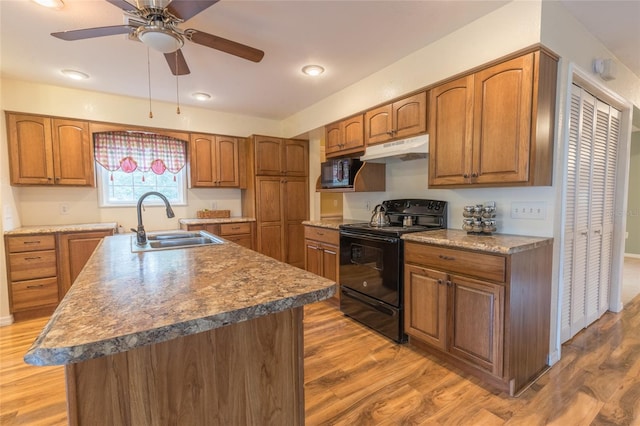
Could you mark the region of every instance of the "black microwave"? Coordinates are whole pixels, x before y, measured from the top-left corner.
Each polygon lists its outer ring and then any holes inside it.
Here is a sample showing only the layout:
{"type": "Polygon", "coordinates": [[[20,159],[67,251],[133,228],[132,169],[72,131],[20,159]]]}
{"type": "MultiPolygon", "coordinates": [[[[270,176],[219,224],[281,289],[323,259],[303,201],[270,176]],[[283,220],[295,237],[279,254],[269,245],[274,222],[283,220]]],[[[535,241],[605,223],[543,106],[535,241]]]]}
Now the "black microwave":
{"type": "Polygon", "coordinates": [[[354,177],[362,165],[362,161],[356,158],[343,158],[339,159],[329,160],[321,163],[321,187],[326,189],[337,188],[348,188],[353,187],[354,181],[354,177]]]}

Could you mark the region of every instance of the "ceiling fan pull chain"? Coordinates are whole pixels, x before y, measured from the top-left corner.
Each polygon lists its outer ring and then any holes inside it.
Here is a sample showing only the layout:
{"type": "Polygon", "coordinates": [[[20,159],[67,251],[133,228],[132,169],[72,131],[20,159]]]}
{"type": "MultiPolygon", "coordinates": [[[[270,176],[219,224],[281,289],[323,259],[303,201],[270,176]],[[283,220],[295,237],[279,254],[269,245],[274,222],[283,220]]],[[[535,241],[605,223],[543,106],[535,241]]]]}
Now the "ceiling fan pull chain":
{"type": "Polygon", "coordinates": [[[179,92],[179,86],[178,82],[179,78],[178,65],[178,52],[176,51],[174,55],[175,57],[176,80],[176,93],[177,105],[177,109],[176,111],[179,116],[180,113],[179,92]]]}
{"type": "Polygon", "coordinates": [[[153,117],[151,101],[151,84],[150,69],[149,48],[148,46],[147,49],[147,57],[148,77],[148,82],[149,102],[149,118],[152,119],[153,117]]]}

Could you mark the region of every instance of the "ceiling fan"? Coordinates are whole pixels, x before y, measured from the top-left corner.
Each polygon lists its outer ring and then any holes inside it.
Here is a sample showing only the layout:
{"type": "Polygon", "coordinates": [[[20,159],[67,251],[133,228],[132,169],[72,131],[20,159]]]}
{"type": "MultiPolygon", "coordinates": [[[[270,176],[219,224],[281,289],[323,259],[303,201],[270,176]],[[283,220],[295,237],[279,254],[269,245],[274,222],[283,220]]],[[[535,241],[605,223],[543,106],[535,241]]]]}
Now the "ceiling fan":
{"type": "Polygon", "coordinates": [[[219,1],[220,0],[135,0],[135,5],[123,0],[105,0],[124,11],[130,18],[128,24],[75,30],[51,33],[51,35],[63,40],[70,41],[120,34],[129,34],[130,38],[139,40],[151,48],[163,53],[171,70],[174,75],[185,75],[190,73],[189,69],[181,50],[186,40],[255,62],[260,62],[264,55],[264,51],[194,29],[180,30],[177,25],[186,21],[219,1]]]}

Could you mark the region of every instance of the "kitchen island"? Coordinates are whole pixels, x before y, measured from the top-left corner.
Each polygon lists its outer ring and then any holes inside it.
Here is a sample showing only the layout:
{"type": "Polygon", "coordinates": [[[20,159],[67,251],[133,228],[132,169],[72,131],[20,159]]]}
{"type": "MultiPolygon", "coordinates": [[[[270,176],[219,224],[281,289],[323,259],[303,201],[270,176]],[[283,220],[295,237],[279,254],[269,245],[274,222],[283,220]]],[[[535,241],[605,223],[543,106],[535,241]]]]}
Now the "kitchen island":
{"type": "Polygon", "coordinates": [[[206,246],[135,253],[131,251],[131,235],[117,235],[103,240],[25,357],[27,363],[35,365],[65,365],[69,424],[130,424],[141,425],[164,424],[285,424],[289,425],[304,424],[302,306],[330,298],[335,292],[335,283],[229,242],[206,246]]]}

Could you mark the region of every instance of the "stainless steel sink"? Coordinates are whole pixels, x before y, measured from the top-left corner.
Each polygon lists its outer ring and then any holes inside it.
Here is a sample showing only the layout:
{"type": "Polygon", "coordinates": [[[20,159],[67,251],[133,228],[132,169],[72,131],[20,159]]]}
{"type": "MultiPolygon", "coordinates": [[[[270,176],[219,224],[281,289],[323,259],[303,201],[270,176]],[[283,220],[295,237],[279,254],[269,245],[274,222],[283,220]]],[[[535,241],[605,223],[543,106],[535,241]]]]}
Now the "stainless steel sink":
{"type": "Polygon", "coordinates": [[[136,242],[136,235],[131,236],[131,242],[132,252],[139,252],[163,250],[185,248],[217,244],[224,244],[223,240],[205,231],[191,232],[169,231],[167,232],[147,233],[147,243],[143,246],[139,246],[136,242]]]}

